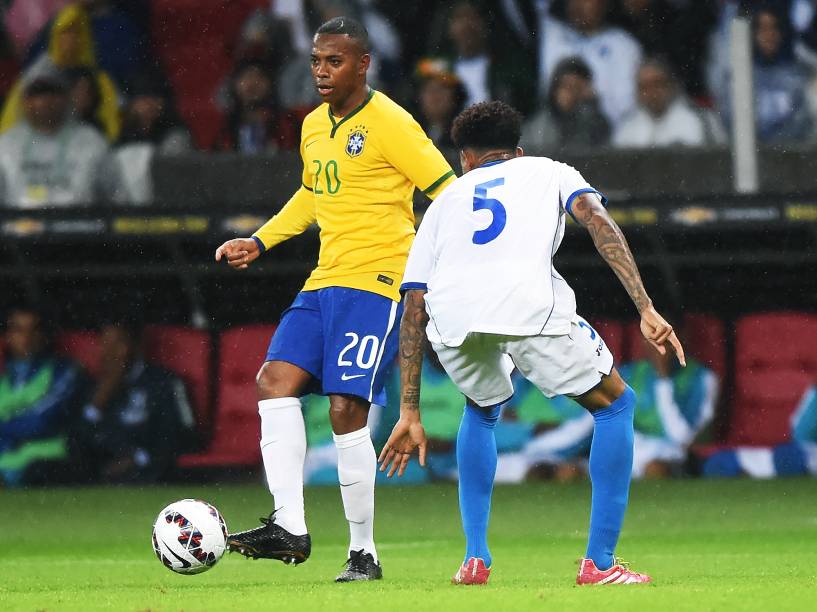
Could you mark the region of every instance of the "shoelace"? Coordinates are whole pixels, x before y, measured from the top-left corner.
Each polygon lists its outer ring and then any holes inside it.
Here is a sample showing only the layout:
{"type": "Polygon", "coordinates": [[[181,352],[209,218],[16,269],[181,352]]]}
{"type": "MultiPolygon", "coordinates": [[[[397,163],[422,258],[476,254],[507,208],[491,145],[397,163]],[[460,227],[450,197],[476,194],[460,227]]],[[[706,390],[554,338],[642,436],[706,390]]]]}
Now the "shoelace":
{"type": "Polygon", "coordinates": [[[614,557],[614,564],[619,565],[626,571],[630,571],[630,562],[626,561],[619,557],[614,557]]]}
{"type": "Polygon", "coordinates": [[[342,565],[344,567],[348,566],[349,569],[353,569],[358,571],[362,571],[366,569],[363,560],[364,550],[355,551],[350,551],[350,555],[346,562],[342,565]]]}

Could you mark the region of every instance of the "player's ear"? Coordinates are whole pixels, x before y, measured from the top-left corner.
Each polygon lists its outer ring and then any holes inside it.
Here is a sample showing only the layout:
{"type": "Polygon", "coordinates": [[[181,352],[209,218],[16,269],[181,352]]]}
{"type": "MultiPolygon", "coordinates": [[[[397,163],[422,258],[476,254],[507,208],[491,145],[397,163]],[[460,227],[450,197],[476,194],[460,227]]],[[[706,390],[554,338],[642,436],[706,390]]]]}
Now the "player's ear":
{"type": "Polygon", "coordinates": [[[366,53],[366,54],[361,55],[359,63],[359,68],[358,75],[365,75],[369,68],[370,64],[371,58],[370,54],[366,53]]]}
{"type": "Polygon", "coordinates": [[[460,150],[459,154],[459,158],[461,167],[463,174],[467,173],[471,170],[471,166],[465,150],[460,150]]]}
{"type": "Polygon", "coordinates": [[[516,151],[516,157],[520,157],[524,156],[524,151],[522,147],[517,146],[516,151]]]}

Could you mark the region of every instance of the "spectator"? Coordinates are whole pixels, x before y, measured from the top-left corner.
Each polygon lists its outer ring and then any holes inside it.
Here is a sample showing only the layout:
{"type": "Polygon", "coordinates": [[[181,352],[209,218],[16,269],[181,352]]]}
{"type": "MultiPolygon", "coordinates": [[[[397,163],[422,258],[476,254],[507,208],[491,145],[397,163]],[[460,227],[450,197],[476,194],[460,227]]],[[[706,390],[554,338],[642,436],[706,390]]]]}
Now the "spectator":
{"type": "Polygon", "coordinates": [[[292,148],[293,142],[283,140],[284,133],[281,128],[281,115],[277,101],[274,74],[270,66],[264,62],[256,60],[246,60],[238,64],[231,77],[228,98],[228,108],[226,121],[219,139],[219,148],[251,154],[276,150],[282,146],[292,148]]]}
{"type": "Polygon", "coordinates": [[[582,58],[591,69],[597,89],[602,92],[601,105],[603,111],[614,127],[635,107],[635,80],[642,53],[640,45],[630,34],[619,28],[610,26],[608,22],[608,0],[567,0],[566,22],[556,19],[548,13],[549,0],[540,0],[540,90],[550,83],[557,64],[566,57],[577,56],[582,58]]]}
{"type": "Polygon", "coordinates": [[[448,66],[444,62],[429,60],[423,60],[418,66],[417,72],[420,79],[419,106],[417,117],[418,121],[426,133],[438,148],[454,148],[450,133],[454,117],[464,108],[467,95],[462,84],[456,76],[448,70],[448,66]]]}
{"type": "Polygon", "coordinates": [[[74,119],[95,128],[102,134],[104,129],[99,120],[98,115],[101,102],[101,95],[94,71],[86,67],[78,67],[65,71],[69,84],[69,97],[71,101],[72,114],[74,119]]]}
{"type": "MultiPolygon", "coordinates": [[[[133,18],[130,12],[137,13],[138,7],[128,6],[129,12],[124,11],[109,0],[77,0],[73,3],[87,13],[95,56],[101,69],[109,74],[120,90],[129,92],[132,79],[154,63],[148,40],[142,28],[133,18]]],[[[29,49],[28,58],[36,57],[45,51],[54,23],[52,22],[42,29],[29,49]]],[[[137,4],[131,0],[128,4],[132,5],[137,4]]]]}
{"type": "Polygon", "coordinates": [[[556,67],[548,91],[547,99],[542,108],[523,125],[521,145],[524,149],[534,152],[549,151],[564,148],[586,148],[605,145],[609,142],[610,130],[609,124],[600,109],[597,94],[593,85],[592,74],[586,63],[577,56],[563,59],[556,67]]]}
{"type": "Polygon", "coordinates": [[[89,205],[106,194],[101,182],[102,177],[98,171],[106,155],[107,145],[103,137],[94,129],[70,119],[67,85],[60,71],[43,72],[26,85],[21,97],[24,120],[0,136],[0,198],[6,206],[21,208],[40,208],[47,206],[89,205]]]}
{"type": "Polygon", "coordinates": [[[794,58],[792,26],[788,20],[769,9],[762,9],[755,12],[752,21],[754,52],[754,76],[756,119],[759,141],[767,143],[801,141],[806,140],[811,134],[813,124],[806,104],[806,90],[809,85],[810,77],[808,70],[794,58]]]}
{"type": "Polygon", "coordinates": [[[634,444],[633,477],[663,477],[679,473],[687,455],[688,448],[695,438],[712,420],[719,387],[718,379],[712,371],[688,356],[686,368],[680,368],[669,353],[661,355],[643,339],[646,358],[629,364],[623,364],[619,369],[620,374],[636,392],[637,399],[634,418],[635,439],[634,444]]]}
{"type": "Polygon", "coordinates": [[[101,366],[96,385],[82,413],[83,423],[79,432],[87,474],[93,481],[118,482],[156,482],[168,476],[178,454],[195,449],[198,443],[194,419],[183,382],[165,369],[146,363],[142,355],[142,329],[132,322],[120,320],[103,326],[100,332],[101,352],[101,366]]]}
{"type": "Polygon", "coordinates": [[[445,20],[445,32],[438,44],[432,40],[430,54],[434,56],[445,55],[450,62],[451,70],[461,81],[468,96],[466,105],[493,99],[503,100],[524,112],[529,110],[533,97],[534,89],[525,55],[508,37],[498,34],[494,11],[490,10],[489,4],[475,0],[459,0],[450,7],[444,8],[441,13],[445,20]]]}
{"type": "MultiPolygon", "coordinates": [[[[275,2],[272,13],[262,8],[257,9],[250,14],[244,22],[233,52],[234,61],[239,62],[243,60],[253,59],[269,63],[278,62],[292,58],[295,52],[292,46],[290,30],[287,22],[273,16],[275,8],[280,4],[275,2]]],[[[311,41],[304,53],[308,54],[311,49],[311,41]]]]}
{"type": "Polygon", "coordinates": [[[717,2],[691,2],[681,3],[668,0],[621,0],[618,14],[620,25],[637,39],[646,55],[666,57],[688,94],[696,98],[704,98],[707,94],[702,70],[705,62],[706,46],[702,43],[710,34],[717,20],[717,2]]]}
{"type": "Polygon", "coordinates": [[[112,141],[119,135],[119,119],[118,96],[115,85],[106,72],[97,68],[88,15],[79,4],[70,4],[57,15],[51,28],[48,49],[25,72],[10,93],[0,118],[0,131],[6,131],[18,122],[21,115],[22,93],[26,85],[43,73],[51,72],[55,69],[64,70],[81,67],[86,67],[94,72],[100,94],[100,102],[97,114],[98,122],[105,127],[105,136],[112,141]]]}
{"type": "Polygon", "coordinates": [[[638,72],[638,108],[622,120],[614,135],[614,146],[622,148],[649,148],[668,147],[677,145],[698,146],[721,144],[725,141],[725,133],[713,113],[694,108],[682,91],[668,64],[662,60],[654,58],[644,62],[638,72]]]}
{"type": "Polygon", "coordinates": [[[0,485],[15,486],[61,482],[70,479],[68,436],[72,417],[76,410],[81,388],[80,370],[72,363],[54,355],[51,351],[48,329],[50,323],[42,311],[24,306],[13,308],[9,315],[5,332],[6,358],[5,367],[0,368],[0,485]]]}
{"type": "Polygon", "coordinates": [[[191,137],[176,113],[170,93],[157,78],[146,75],[134,78],[131,97],[124,111],[122,132],[109,160],[113,174],[119,181],[115,188],[114,202],[128,204],[150,204],[153,200],[153,186],[151,172],[151,166],[154,155],[176,155],[192,150],[191,137]]]}
{"type": "Polygon", "coordinates": [[[817,385],[812,385],[805,392],[798,406],[791,417],[791,442],[771,447],[741,447],[722,449],[707,458],[703,465],[703,475],[710,477],[734,477],[746,475],[755,478],[771,478],[777,476],[817,475],[817,385]]]}

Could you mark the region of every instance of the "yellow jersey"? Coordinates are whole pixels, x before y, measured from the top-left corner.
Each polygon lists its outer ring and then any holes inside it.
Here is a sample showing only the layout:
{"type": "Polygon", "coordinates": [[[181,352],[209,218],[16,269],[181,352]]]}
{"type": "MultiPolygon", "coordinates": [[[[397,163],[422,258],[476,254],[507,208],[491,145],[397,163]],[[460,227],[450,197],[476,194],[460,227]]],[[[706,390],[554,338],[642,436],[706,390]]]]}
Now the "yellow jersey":
{"type": "Polygon", "coordinates": [[[381,92],[370,90],[363,103],[342,118],[334,117],[328,104],[322,104],[305,118],[302,130],[300,152],[304,165],[301,187],[277,214],[252,235],[266,249],[302,232],[315,221],[320,229],[320,248],[318,264],[304,285],[304,291],[334,286],[348,287],[372,292],[397,300],[408,253],[415,233],[415,222],[412,204],[415,185],[433,200],[455,177],[454,171],[411,115],[381,92]]]}

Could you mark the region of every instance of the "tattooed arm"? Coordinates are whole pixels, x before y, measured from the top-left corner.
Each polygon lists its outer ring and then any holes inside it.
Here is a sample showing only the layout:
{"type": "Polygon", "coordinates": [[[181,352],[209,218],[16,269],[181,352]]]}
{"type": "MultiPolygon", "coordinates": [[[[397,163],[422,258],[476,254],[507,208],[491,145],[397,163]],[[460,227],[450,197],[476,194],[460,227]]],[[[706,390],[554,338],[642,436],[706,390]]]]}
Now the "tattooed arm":
{"type": "Polygon", "coordinates": [[[404,311],[401,322],[399,338],[399,351],[401,388],[400,403],[401,415],[405,412],[416,412],[419,418],[419,402],[420,396],[421,374],[424,352],[427,345],[426,328],[429,318],[426,312],[424,298],[425,291],[414,289],[406,292],[404,299],[404,311]]]}
{"type": "Polygon", "coordinates": [[[598,252],[615,273],[630,297],[641,317],[640,327],[643,335],[662,355],[667,351],[664,346],[667,342],[672,346],[681,364],[686,365],[683,349],[675,334],[671,325],[656,311],[645,289],[638,269],[627,242],[620,228],[610,216],[597,195],[592,193],[585,193],[578,196],[572,205],[571,211],[577,222],[588,230],[598,252]]]}
{"type": "Polygon", "coordinates": [[[411,289],[404,295],[404,312],[401,321],[399,339],[399,351],[401,388],[400,393],[400,417],[382,451],[379,458],[381,464],[380,471],[385,471],[391,465],[387,476],[391,477],[397,470],[398,476],[402,476],[411,454],[415,448],[419,448],[419,460],[421,465],[425,467],[426,437],[420,418],[420,409],[419,405],[422,367],[424,353],[427,345],[426,326],[429,319],[425,309],[424,290],[411,289]]]}

